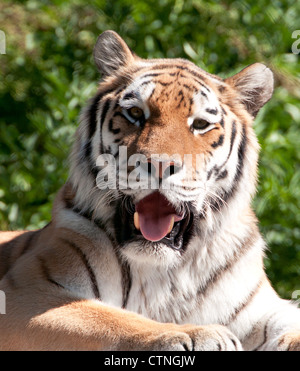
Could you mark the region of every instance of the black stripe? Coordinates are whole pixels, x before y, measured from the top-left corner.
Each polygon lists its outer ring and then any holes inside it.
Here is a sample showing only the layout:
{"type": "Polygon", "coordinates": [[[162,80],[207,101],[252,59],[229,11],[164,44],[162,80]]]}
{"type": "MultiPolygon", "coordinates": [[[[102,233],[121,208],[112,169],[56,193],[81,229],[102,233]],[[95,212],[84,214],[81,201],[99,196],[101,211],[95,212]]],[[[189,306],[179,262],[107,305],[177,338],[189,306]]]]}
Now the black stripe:
{"type": "Polygon", "coordinates": [[[36,258],[39,260],[41,269],[44,276],[46,280],[52,284],[53,284],[58,287],[61,288],[65,289],[65,287],[56,281],[51,277],[50,271],[46,263],[46,260],[39,256],[36,258]]]}
{"type": "MultiPolygon", "coordinates": [[[[214,171],[216,175],[220,172],[223,167],[224,169],[224,167],[228,161],[231,155],[235,138],[236,136],[236,123],[234,120],[232,123],[232,128],[230,142],[230,149],[227,157],[224,163],[220,166],[218,167],[216,164],[208,173],[207,179],[208,181],[211,176],[213,171],[214,171]]],[[[222,120],[220,124],[224,127],[224,122],[222,117],[222,120]]],[[[227,171],[225,170],[219,175],[223,174],[223,178],[225,176],[224,171],[227,171]]],[[[220,179],[218,176],[217,181],[218,179],[219,178],[220,179]]]]}
{"type": "Polygon", "coordinates": [[[158,84],[165,87],[170,85],[174,83],[173,81],[171,82],[165,82],[157,81],[157,80],[153,82],[156,84],[158,84]]]}
{"type": "Polygon", "coordinates": [[[88,138],[91,139],[94,134],[96,130],[97,124],[97,118],[98,106],[99,102],[102,98],[105,93],[98,93],[92,100],[92,102],[88,110],[89,114],[89,121],[88,134],[88,138]]]}
{"type": "Polygon", "coordinates": [[[232,123],[231,137],[230,140],[230,149],[227,159],[228,160],[232,152],[233,145],[235,140],[237,130],[236,132],[236,123],[234,120],[232,123]]]}
{"type": "Polygon", "coordinates": [[[194,102],[193,98],[189,98],[189,104],[190,102],[189,111],[189,115],[190,115],[192,107],[192,106],[194,102]]]}
{"type": "Polygon", "coordinates": [[[156,87],[154,87],[151,93],[148,98],[148,100],[149,102],[152,97],[156,89],[154,88],[156,87]]]}
{"type": "Polygon", "coordinates": [[[120,265],[121,269],[122,279],[122,298],[123,296],[122,303],[122,308],[125,309],[128,303],[129,295],[131,289],[132,283],[131,273],[129,264],[122,259],[120,255],[119,250],[115,250],[116,256],[120,265]]]}
{"type": "Polygon", "coordinates": [[[223,145],[224,141],[224,136],[225,135],[221,134],[218,140],[218,142],[215,142],[211,144],[211,147],[216,148],[222,145],[223,145]]]}
{"type": "Polygon", "coordinates": [[[227,113],[225,109],[221,106],[222,111],[225,116],[227,115],[227,113]]]}
{"type": "Polygon", "coordinates": [[[218,169],[217,165],[215,165],[208,171],[207,175],[207,179],[208,181],[211,177],[212,173],[218,169]]]}
{"type": "MultiPolygon", "coordinates": [[[[106,153],[107,153],[107,150],[104,149],[103,138],[103,127],[107,114],[110,109],[113,111],[116,107],[118,104],[115,100],[114,106],[111,107],[112,100],[111,99],[107,99],[103,105],[103,108],[101,113],[100,122],[100,152],[101,154],[106,153]]],[[[119,129],[114,129],[118,131],[116,132],[119,132],[119,129]]],[[[111,124],[109,121],[109,125],[111,124]]],[[[110,127],[109,128],[110,130],[110,127]]]]}
{"type": "MultiPolygon", "coordinates": [[[[26,234],[28,237],[26,241],[25,242],[24,246],[20,255],[20,256],[25,254],[30,248],[34,240],[40,232],[42,230],[37,230],[39,231],[35,231],[26,233],[26,234]]],[[[43,228],[44,230],[50,223],[43,228]]]]}
{"type": "Polygon", "coordinates": [[[224,170],[217,176],[216,181],[218,181],[227,177],[228,176],[228,172],[226,169],[224,170]]]}
{"type": "MultiPolygon", "coordinates": [[[[277,347],[280,348],[280,346],[284,343],[285,339],[285,337],[281,337],[281,340],[278,341],[277,347]]],[[[289,349],[291,345],[292,344],[290,344],[287,350],[288,352],[289,350],[289,349]]]]}
{"type": "MultiPolygon", "coordinates": [[[[203,81],[207,80],[206,79],[206,77],[193,70],[190,69],[191,66],[187,66],[175,65],[170,68],[176,68],[185,71],[189,73],[193,76],[203,81]]],[[[197,81],[200,85],[204,87],[209,93],[210,91],[201,81],[197,81]]],[[[163,66],[162,66],[158,69],[163,69],[163,66]]],[[[168,67],[169,66],[165,67],[168,68],[168,67]]],[[[157,69],[157,67],[154,68],[157,69]]]]}
{"type": "Polygon", "coordinates": [[[180,90],[178,94],[178,97],[180,94],[181,97],[179,102],[177,106],[175,107],[178,108],[180,107],[182,102],[183,102],[184,98],[184,95],[182,90],[180,90]]]}
{"type": "Polygon", "coordinates": [[[122,84],[116,91],[115,88],[113,88],[108,92],[114,92],[114,96],[116,97],[121,93],[127,88],[127,87],[126,83],[125,85],[122,86],[122,84]]]}
{"type": "Polygon", "coordinates": [[[95,274],[86,256],[80,248],[79,246],[74,243],[73,242],[61,237],[59,237],[60,240],[67,245],[73,249],[77,254],[78,255],[85,266],[91,282],[92,290],[94,294],[94,296],[98,299],[100,299],[100,295],[95,274]]]}
{"type": "MultiPolygon", "coordinates": [[[[264,337],[263,342],[254,349],[252,350],[254,351],[258,351],[261,347],[267,343],[269,339],[268,338],[268,330],[269,330],[268,328],[270,324],[271,319],[275,316],[276,316],[276,312],[275,314],[272,314],[269,318],[265,324],[264,331],[264,337]]],[[[247,337],[248,336],[244,337],[247,338],[247,337]]],[[[251,337],[251,334],[250,335],[251,337]]]]}
{"type": "Polygon", "coordinates": [[[217,108],[213,109],[207,108],[205,111],[209,113],[209,114],[216,115],[218,114],[218,109],[217,108]]]}
{"type": "Polygon", "coordinates": [[[207,94],[202,91],[201,90],[201,95],[205,97],[207,99],[208,99],[207,94]]]}
{"type": "Polygon", "coordinates": [[[234,252],[232,258],[226,262],[223,266],[221,266],[207,279],[206,284],[198,289],[197,294],[204,296],[210,288],[214,288],[216,282],[222,278],[224,274],[231,270],[234,265],[250,250],[256,241],[259,235],[257,231],[258,230],[254,230],[234,252]]]}
{"type": "MultiPolygon", "coordinates": [[[[222,193],[218,194],[219,198],[220,199],[210,199],[209,202],[212,208],[213,208],[218,212],[220,211],[222,206],[226,204],[229,200],[231,198],[232,198],[236,191],[243,171],[245,154],[247,145],[246,129],[244,125],[243,127],[242,132],[242,137],[239,145],[238,154],[238,162],[236,167],[236,171],[233,182],[232,187],[228,190],[226,191],[222,190],[222,193]]],[[[222,165],[224,166],[227,161],[222,165]]]]}
{"type": "MultiPolygon", "coordinates": [[[[161,76],[163,73],[159,73],[153,72],[154,73],[149,73],[142,76],[142,78],[153,77],[161,76]]],[[[153,80],[148,80],[151,81],[153,80]]]]}
{"type": "Polygon", "coordinates": [[[75,207],[71,210],[74,212],[77,214],[78,214],[91,221],[92,221],[92,219],[93,211],[87,210],[86,212],[82,212],[78,207],[75,207]]]}
{"type": "MultiPolygon", "coordinates": [[[[113,249],[115,253],[121,268],[122,276],[122,293],[123,297],[122,304],[122,308],[126,308],[132,283],[130,268],[128,264],[123,260],[117,247],[117,243],[114,236],[113,236],[107,231],[104,223],[99,219],[92,220],[91,216],[91,212],[82,213],[77,207],[73,211],[93,222],[104,232],[109,239],[113,246],[113,249]]],[[[84,262],[91,277],[91,281],[93,285],[94,295],[100,299],[99,291],[96,283],[96,279],[92,269],[89,264],[87,259],[81,250],[69,241],[62,238],[60,238],[70,246],[74,248],[84,262]]]]}
{"type": "Polygon", "coordinates": [[[120,131],[120,128],[118,128],[114,129],[113,126],[113,119],[110,119],[109,124],[109,131],[113,133],[113,134],[117,134],[120,133],[121,129],[120,131]]]}
{"type": "Polygon", "coordinates": [[[102,98],[106,95],[112,91],[106,91],[103,93],[99,93],[93,98],[92,103],[88,109],[89,115],[88,137],[88,139],[85,145],[84,154],[85,152],[85,157],[89,160],[91,154],[92,148],[91,149],[92,142],[92,138],[96,130],[97,126],[97,120],[99,103],[102,98]]]}
{"type": "Polygon", "coordinates": [[[259,291],[261,287],[263,279],[264,278],[261,278],[256,285],[242,303],[237,306],[234,310],[232,314],[225,324],[224,322],[223,325],[225,326],[229,326],[230,323],[234,321],[237,317],[251,302],[259,291]]]}
{"type": "MultiPolygon", "coordinates": [[[[195,71],[188,68],[193,66],[185,66],[173,64],[167,64],[155,65],[154,63],[154,65],[150,67],[154,70],[173,69],[179,69],[187,72],[191,74],[192,76],[197,78],[203,81],[206,81],[206,77],[195,71]]],[[[202,83],[201,81],[193,79],[202,86],[209,92],[210,92],[209,88],[202,83]]],[[[215,76],[213,77],[219,80],[222,80],[220,79],[219,79],[215,76]]]]}
{"type": "Polygon", "coordinates": [[[234,179],[234,181],[237,183],[239,181],[242,174],[243,167],[244,165],[244,161],[247,143],[246,130],[245,126],[243,124],[242,135],[242,139],[239,146],[238,153],[238,161],[236,173],[234,179]]]}
{"type": "Polygon", "coordinates": [[[77,214],[87,219],[91,222],[95,224],[98,228],[102,229],[106,234],[106,235],[110,240],[113,246],[117,245],[116,244],[116,242],[113,236],[111,236],[106,229],[106,226],[104,222],[103,223],[101,219],[94,219],[92,218],[93,212],[94,211],[88,210],[85,212],[81,211],[78,207],[75,207],[73,203],[69,202],[70,203],[66,204],[66,208],[70,209],[77,214]]]}
{"type": "Polygon", "coordinates": [[[151,80],[145,80],[147,81],[143,81],[139,86],[140,87],[147,85],[153,81],[151,80]]]}
{"type": "MultiPolygon", "coordinates": [[[[107,99],[103,105],[103,106],[100,118],[100,154],[102,154],[104,153],[103,136],[103,126],[107,113],[108,112],[111,100],[109,99],[107,99]]],[[[94,164],[90,164],[92,165],[92,171],[95,176],[95,173],[94,164]]]]}
{"type": "MultiPolygon", "coordinates": [[[[104,97],[113,92],[115,92],[116,96],[124,90],[126,86],[121,86],[118,90],[111,88],[103,92],[99,92],[93,99],[91,104],[88,110],[89,114],[88,141],[85,143],[84,150],[84,155],[86,160],[88,161],[90,170],[94,177],[98,176],[97,175],[97,169],[91,158],[92,148],[92,138],[96,130],[97,126],[98,109],[100,101],[104,99],[104,97]]],[[[102,132],[103,124],[105,120],[107,113],[110,107],[111,100],[112,99],[108,98],[103,105],[100,120],[100,153],[103,153],[104,149],[103,148],[103,141],[102,132]]]]}
{"type": "Polygon", "coordinates": [[[128,100],[136,98],[136,96],[133,91],[130,92],[124,95],[125,96],[121,99],[124,100],[128,100]]]}
{"type": "MultiPolygon", "coordinates": [[[[192,91],[197,92],[198,90],[195,86],[191,85],[183,84],[183,87],[187,89],[188,91],[192,91]]],[[[204,94],[206,95],[205,92],[204,94]]]]}
{"type": "MultiPolygon", "coordinates": [[[[205,73],[205,76],[204,76],[193,70],[187,69],[187,71],[195,77],[203,81],[203,82],[207,81],[207,77],[208,75],[209,74],[205,73]]],[[[210,93],[210,89],[206,86],[200,81],[195,80],[202,86],[210,93]]],[[[216,76],[213,77],[216,78],[218,81],[218,77],[216,76]]]]}
{"type": "Polygon", "coordinates": [[[112,100],[108,98],[103,105],[103,108],[101,113],[100,122],[101,127],[102,127],[106,118],[106,116],[110,107],[111,101],[112,100]]]}
{"type": "Polygon", "coordinates": [[[224,128],[224,117],[222,117],[220,123],[221,127],[224,128]]]}
{"type": "MultiPolygon", "coordinates": [[[[185,70],[185,67],[176,65],[176,64],[167,63],[165,64],[156,64],[154,63],[151,67],[152,70],[157,70],[172,69],[177,68],[183,70],[185,70]]],[[[144,67],[143,67],[139,70],[147,69],[150,67],[148,66],[144,67]]],[[[154,71],[153,73],[155,73],[154,71]]]]}

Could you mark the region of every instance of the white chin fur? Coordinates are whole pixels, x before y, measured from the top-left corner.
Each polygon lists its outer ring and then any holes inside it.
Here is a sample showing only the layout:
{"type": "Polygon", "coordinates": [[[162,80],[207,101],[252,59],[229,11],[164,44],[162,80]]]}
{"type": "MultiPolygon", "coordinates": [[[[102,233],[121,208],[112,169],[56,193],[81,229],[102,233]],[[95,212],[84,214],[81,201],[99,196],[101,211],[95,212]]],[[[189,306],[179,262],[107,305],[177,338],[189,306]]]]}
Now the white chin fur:
{"type": "Polygon", "coordinates": [[[176,266],[181,260],[181,256],[180,252],[173,249],[169,247],[162,243],[157,242],[155,243],[148,242],[146,241],[142,244],[140,240],[136,242],[131,242],[125,245],[122,249],[122,254],[125,259],[130,263],[142,265],[144,264],[149,265],[164,267],[168,268],[176,266]]]}

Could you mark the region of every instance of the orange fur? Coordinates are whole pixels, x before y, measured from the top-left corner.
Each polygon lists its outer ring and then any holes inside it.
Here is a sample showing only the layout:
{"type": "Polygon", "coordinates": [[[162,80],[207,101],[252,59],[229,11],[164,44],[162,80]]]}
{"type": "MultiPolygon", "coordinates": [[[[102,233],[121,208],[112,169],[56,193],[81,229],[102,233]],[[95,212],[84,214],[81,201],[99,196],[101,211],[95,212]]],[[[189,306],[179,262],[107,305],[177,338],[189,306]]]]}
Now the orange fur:
{"type": "MultiPolygon", "coordinates": [[[[49,285],[46,275],[44,261],[51,271],[51,276],[61,282],[66,282],[80,267],[80,263],[71,251],[64,249],[60,242],[60,238],[74,242],[84,250],[89,242],[85,237],[65,228],[59,228],[52,223],[35,235],[35,243],[29,247],[33,252],[19,259],[2,281],[0,287],[5,292],[7,299],[7,314],[0,316],[0,325],[1,333],[0,350],[138,350],[165,350],[175,346],[179,351],[183,343],[186,348],[194,348],[192,343],[196,338],[199,346],[206,341],[206,335],[213,334],[223,326],[217,326],[205,327],[159,323],[122,309],[113,308],[92,300],[81,300],[59,287],[49,285]]],[[[24,234],[17,233],[18,237],[10,243],[18,242],[22,245],[28,237],[24,234]]]]}

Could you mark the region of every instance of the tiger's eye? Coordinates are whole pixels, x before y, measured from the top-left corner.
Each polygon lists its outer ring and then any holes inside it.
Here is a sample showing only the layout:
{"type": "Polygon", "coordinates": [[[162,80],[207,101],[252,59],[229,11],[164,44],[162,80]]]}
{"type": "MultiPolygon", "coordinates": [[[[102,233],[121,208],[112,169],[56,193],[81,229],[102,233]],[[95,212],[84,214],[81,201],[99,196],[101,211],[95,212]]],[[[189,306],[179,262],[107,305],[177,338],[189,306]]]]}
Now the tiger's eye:
{"type": "Polygon", "coordinates": [[[138,107],[133,107],[129,109],[128,112],[132,118],[137,119],[137,120],[142,118],[144,115],[144,113],[142,109],[138,107]]]}
{"type": "Polygon", "coordinates": [[[193,129],[196,130],[202,130],[206,128],[210,125],[210,123],[203,119],[195,119],[192,124],[193,129]]]}

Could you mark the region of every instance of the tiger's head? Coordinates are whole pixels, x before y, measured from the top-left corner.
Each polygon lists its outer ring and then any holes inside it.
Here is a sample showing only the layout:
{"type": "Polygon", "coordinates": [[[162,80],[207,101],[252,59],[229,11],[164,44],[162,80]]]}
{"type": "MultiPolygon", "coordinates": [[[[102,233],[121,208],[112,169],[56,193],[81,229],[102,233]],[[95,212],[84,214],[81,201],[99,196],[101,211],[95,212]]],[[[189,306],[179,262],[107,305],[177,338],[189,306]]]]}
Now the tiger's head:
{"type": "Polygon", "coordinates": [[[260,108],[270,99],[273,91],[273,75],[269,68],[259,63],[253,64],[230,78],[222,79],[204,71],[189,61],[182,59],[141,59],[132,52],[121,37],[113,31],[107,31],[99,36],[94,51],[95,62],[102,75],[97,94],[83,112],[73,152],[70,181],[75,189],[75,209],[101,223],[115,240],[123,255],[129,259],[142,261],[151,259],[158,264],[174,264],[188,251],[191,241],[207,231],[215,232],[224,219],[249,209],[251,199],[256,187],[258,144],[251,125],[260,108]]]}

